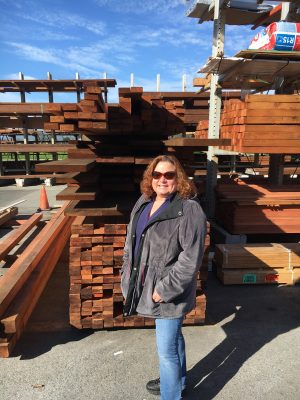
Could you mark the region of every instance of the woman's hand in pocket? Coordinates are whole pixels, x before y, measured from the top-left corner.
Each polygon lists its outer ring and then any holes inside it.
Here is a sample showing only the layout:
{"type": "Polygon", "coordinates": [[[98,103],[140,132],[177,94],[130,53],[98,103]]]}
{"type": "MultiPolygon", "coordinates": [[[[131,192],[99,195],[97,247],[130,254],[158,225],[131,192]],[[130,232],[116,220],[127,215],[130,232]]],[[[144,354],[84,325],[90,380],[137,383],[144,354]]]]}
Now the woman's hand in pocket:
{"type": "Polygon", "coordinates": [[[152,297],[153,301],[157,303],[157,302],[161,302],[159,303],[163,302],[162,298],[160,296],[156,291],[155,289],[152,297]]]}

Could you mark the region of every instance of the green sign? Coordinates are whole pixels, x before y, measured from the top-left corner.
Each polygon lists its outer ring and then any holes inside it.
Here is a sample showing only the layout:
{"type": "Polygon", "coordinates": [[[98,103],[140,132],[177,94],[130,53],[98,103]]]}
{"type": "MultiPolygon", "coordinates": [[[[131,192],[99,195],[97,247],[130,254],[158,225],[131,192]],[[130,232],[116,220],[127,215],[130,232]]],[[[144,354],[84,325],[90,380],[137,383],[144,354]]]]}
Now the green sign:
{"type": "Polygon", "coordinates": [[[256,274],[252,273],[248,273],[250,274],[244,274],[243,277],[243,283],[251,284],[255,284],[256,282],[256,274]]]}

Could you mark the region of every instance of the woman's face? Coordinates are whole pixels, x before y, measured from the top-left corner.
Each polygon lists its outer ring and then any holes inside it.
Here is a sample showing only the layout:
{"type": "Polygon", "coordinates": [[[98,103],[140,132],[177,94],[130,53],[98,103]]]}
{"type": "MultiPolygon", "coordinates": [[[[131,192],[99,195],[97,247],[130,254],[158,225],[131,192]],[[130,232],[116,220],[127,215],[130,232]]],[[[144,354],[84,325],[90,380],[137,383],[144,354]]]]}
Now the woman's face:
{"type": "Polygon", "coordinates": [[[177,183],[176,170],[175,165],[167,161],[160,161],[154,169],[153,174],[158,176],[152,177],[152,187],[154,191],[157,195],[157,198],[165,198],[177,191],[177,183]],[[169,178],[168,173],[167,176],[156,174],[159,173],[164,174],[170,172],[174,175],[171,179],[166,179],[169,178]]]}

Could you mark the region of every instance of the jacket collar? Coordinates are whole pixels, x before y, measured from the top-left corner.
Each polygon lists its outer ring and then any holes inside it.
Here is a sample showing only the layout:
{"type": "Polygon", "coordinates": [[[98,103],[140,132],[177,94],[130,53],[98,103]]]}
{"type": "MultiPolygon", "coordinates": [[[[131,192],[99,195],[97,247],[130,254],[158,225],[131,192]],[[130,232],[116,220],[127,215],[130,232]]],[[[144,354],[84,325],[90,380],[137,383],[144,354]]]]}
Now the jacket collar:
{"type": "MultiPolygon", "coordinates": [[[[172,198],[171,198],[169,202],[169,206],[164,210],[156,217],[152,219],[149,223],[149,225],[150,225],[155,222],[163,220],[176,218],[182,216],[183,214],[183,203],[182,199],[177,192],[176,195],[172,198]]],[[[145,201],[141,204],[140,209],[152,200],[150,199],[145,199],[145,201]]]]}

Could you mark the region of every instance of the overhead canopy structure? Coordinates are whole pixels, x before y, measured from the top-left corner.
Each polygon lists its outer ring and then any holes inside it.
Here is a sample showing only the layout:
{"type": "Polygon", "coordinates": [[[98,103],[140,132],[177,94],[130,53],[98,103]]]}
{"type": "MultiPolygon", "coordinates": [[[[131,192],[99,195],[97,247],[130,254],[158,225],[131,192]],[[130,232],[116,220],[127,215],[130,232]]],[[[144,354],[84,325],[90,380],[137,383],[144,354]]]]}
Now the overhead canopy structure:
{"type": "MultiPolygon", "coordinates": [[[[243,25],[256,24],[258,20],[262,21],[261,25],[267,25],[273,22],[276,22],[280,20],[281,16],[279,5],[277,1],[263,1],[257,2],[257,0],[223,0],[224,8],[224,13],[226,24],[233,25],[243,25]],[[276,13],[276,6],[278,11],[276,13]]],[[[207,21],[212,21],[214,18],[214,0],[196,0],[191,6],[186,13],[187,17],[198,18],[200,23],[207,21]]],[[[293,12],[293,22],[300,22],[300,15],[298,6],[300,6],[296,0],[293,2],[296,6],[290,11],[293,12]]]]}

